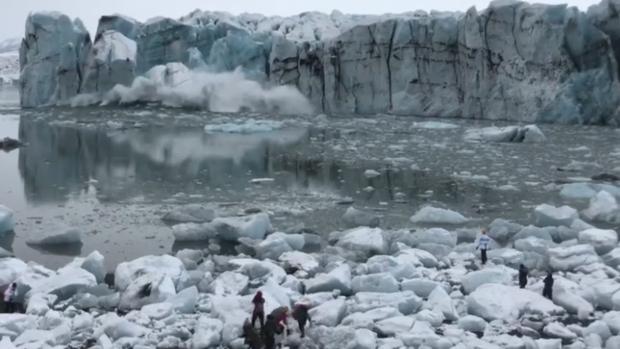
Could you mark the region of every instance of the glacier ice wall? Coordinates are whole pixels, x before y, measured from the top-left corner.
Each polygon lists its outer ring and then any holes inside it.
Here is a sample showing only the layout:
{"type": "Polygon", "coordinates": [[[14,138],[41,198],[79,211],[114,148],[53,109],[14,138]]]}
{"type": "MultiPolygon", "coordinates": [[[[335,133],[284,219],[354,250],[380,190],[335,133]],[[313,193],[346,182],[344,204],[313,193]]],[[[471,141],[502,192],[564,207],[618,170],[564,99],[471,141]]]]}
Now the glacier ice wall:
{"type": "MultiPolygon", "coordinates": [[[[288,85],[296,88],[319,110],[329,113],[385,113],[426,116],[617,125],[620,121],[620,91],[618,63],[620,56],[620,23],[617,18],[620,0],[605,0],[585,13],[564,5],[535,5],[513,1],[494,2],[482,12],[473,8],[463,14],[413,12],[400,15],[372,16],[345,15],[335,12],[330,15],[312,12],[284,18],[248,14],[233,16],[225,13],[196,11],[180,19],[157,18],[143,23],[118,15],[102,17],[95,41],[77,64],[85,74],[75,74],[75,80],[62,82],[81,94],[106,94],[111,90],[131,89],[138,79],[156,66],[163,67],[170,63],[180,63],[204,75],[239,70],[243,76],[267,85],[288,85]],[[117,57],[118,47],[134,46],[127,42],[135,43],[135,55],[117,57]]],[[[41,71],[43,77],[57,74],[57,63],[31,67],[32,63],[22,60],[22,71],[41,71]]],[[[44,105],[48,96],[30,92],[22,100],[22,106],[44,105]]],[[[55,42],[72,41],[59,28],[51,33],[55,42]]],[[[33,80],[22,81],[22,92],[34,90],[33,80]]],[[[22,47],[22,56],[33,55],[34,48],[22,47]]],[[[54,96],[59,100],[73,97],[68,93],[54,96]]]]}

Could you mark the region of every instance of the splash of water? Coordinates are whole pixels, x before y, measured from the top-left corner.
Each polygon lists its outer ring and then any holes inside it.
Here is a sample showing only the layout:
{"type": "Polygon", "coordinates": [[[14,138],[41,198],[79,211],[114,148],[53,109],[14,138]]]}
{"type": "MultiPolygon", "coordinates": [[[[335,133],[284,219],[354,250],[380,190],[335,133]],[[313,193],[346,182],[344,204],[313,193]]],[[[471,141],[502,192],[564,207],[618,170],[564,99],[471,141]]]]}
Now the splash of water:
{"type": "Polygon", "coordinates": [[[248,79],[240,68],[231,72],[214,73],[203,70],[191,70],[181,63],[170,63],[164,66],[155,66],[144,75],[136,78],[130,86],[117,85],[105,94],[82,94],[72,98],[71,105],[75,107],[90,105],[125,105],[145,103],[158,103],[165,106],[174,107],[200,108],[215,112],[235,113],[245,111],[287,114],[310,114],[314,110],[308,100],[295,87],[287,86],[266,87],[255,81],[248,79]]]}

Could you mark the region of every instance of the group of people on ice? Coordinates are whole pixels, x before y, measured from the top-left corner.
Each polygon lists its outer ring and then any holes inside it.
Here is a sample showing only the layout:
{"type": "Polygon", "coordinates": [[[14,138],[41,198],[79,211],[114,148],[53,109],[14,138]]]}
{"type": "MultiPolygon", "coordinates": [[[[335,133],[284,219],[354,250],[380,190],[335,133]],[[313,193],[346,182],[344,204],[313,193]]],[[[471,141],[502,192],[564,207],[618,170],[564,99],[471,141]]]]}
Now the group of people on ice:
{"type": "MultiPolygon", "coordinates": [[[[290,334],[290,330],[288,326],[289,309],[286,305],[275,309],[265,317],[265,300],[260,290],[255,295],[252,301],[253,305],[253,310],[251,320],[246,320],[243,329],[246,344],[253,349],[265,348],[266,349],[271,349],[281,345],[286,336],[290,334]],[[256,325],[257,319],[260,325],[260,331],[256,332],[256,325]]],[[[309,306],[298,302],[294,307],[291,315],[293,319],[297,321],[302,338],[305,337],[305,329],[306,325],[311,319],[309,313],[309,306]]]]}
{"type": "MultiPolygon", "coordinates": [[[[479,239],[476,247],[477,251],[479,249],[481,253],[481,261],[482,265],[485,265],[487,261],[487,251],[489,247],[491,240],[487,235],[487,231],[483,228],[482,233],[479,239]]],[[[553,295],[553,288],[554,280],[551,271],[548,271],[546,276],[543,281],[544,285],[542,295],[552,301],[553,295]]],[[[529,272],[528,268],[524,265],[520,263],[519,270],[519,277],[518,275],[520,289],[524,289],[527,285],[529,272]]]]}

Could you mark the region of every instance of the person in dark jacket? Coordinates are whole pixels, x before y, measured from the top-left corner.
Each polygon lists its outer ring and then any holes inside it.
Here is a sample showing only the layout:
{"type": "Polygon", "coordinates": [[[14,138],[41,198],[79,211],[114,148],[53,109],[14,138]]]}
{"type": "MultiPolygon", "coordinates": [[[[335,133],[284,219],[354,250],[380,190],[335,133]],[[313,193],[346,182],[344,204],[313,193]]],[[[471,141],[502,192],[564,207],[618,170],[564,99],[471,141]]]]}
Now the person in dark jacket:
{"type": "Polygon", "coordinates": [[[275,349],[275,336],[278,331],[277,324],[275,319],[270,313],[266,319],[265,325],[262,329],[263,341],[265,349],[275,349]]]}
{"type": "Polygon", "coordinates": [[[301,334],[301,338],[305,338],[305,326],[307,322],[312,320],[311,319],[308,311],[309,309],[308,305],[303,304],[297,304],[294,309],[292,315],[292,316],[298,323],[301,334]]]}
{"type": "Polygon", "coordinates": [[[264,325],[264,306],[265,300],[262,295],[262,291],[258,291],[251,302],[254,304],[254,308],[252,313],[252,317],[251,324],[253,328],[257,319],[259,320],[261,327],[261,329],[264,325]]]}
{"type": "Polygon", "coordinates": [[[262,343],[260,334],[256,330],[247,318],[243,326],[243,331],[244,343],[251,349],[262,349],[262,343]]]}
{"type": "Polygon", "coordinates": [[[521,289],[523,289],[526,287],[528,280],[528,275],[529,271],[527,267],[522,264],[520,264],[519,269],[519,284],[521,289]]]}
{"type": "Polygon", "coordinates": [[[4,292],[4,298],[3,298],[5,305],[5,313],[14,313],[16,310],[16,303],[15,299],[17,294],[17,284],[14,282],[8,286],[4,292]]]}
{"type": "Polygon", "coordinates": [[[545,297],[551,300],[552,300],[552,293],[554,281],[553,277],[551,272],[548,272],[547,275],[543,281],[544,282],[543,295],[545,297]]]}

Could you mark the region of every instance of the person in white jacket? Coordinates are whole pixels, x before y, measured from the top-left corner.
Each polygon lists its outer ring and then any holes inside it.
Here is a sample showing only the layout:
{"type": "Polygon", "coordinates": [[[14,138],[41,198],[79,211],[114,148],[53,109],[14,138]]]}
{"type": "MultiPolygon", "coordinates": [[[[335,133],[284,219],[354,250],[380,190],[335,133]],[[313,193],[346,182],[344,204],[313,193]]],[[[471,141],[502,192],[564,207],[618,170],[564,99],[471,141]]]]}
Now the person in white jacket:
{"type": "Polygon", "coordinates": [[[4,298],[3,298],[5,306],[5,313],[11,313],[15,312],[15,298],[17,293],[16,290],[17,284],[13,282],[8,286],[4,292],[4,298]]]}
{"type": "Polygon", "coordinates": [[[480,249],[481,253],[481,259],[482,265],[485,265],[487,261],[487,250],[491,240],[487,235],[486,229],[482,229],[482,234],[479,239],[476,249],[480,249]]]}

